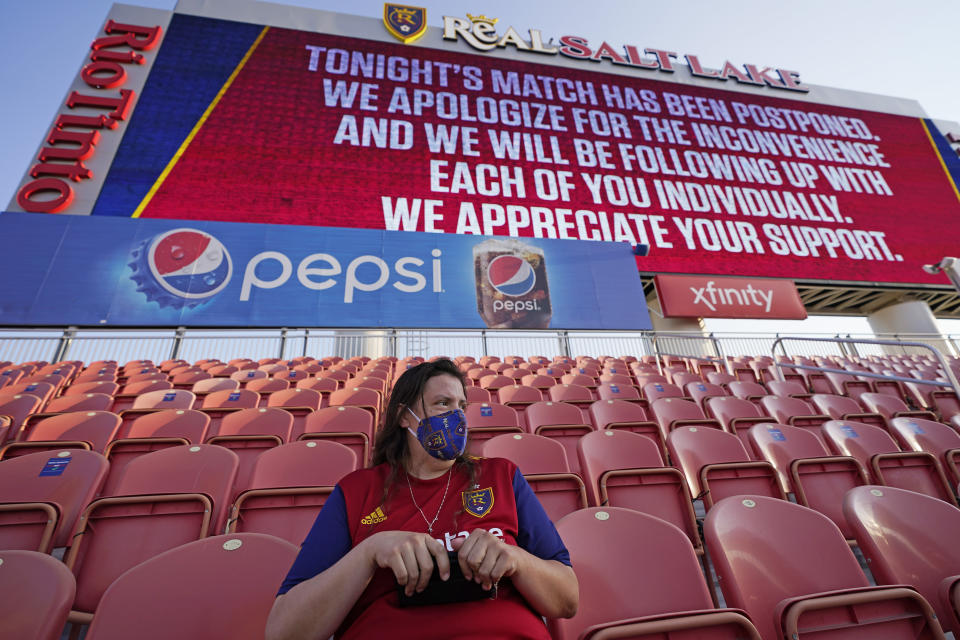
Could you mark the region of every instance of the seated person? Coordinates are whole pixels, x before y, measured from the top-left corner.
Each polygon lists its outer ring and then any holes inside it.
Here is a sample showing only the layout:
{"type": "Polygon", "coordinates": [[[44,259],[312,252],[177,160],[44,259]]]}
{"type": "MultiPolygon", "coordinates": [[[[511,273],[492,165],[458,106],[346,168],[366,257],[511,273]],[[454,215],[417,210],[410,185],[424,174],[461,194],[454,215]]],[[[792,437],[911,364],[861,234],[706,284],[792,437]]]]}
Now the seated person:
{"type": "Polygon", "coordinates": [[[572,617],[578,607],[578,585],[567,551],[554,526],[516,466],[505,459],[466,457],[467,427],[462,409],[466,406],[464,374],[450,361],[444,359],[410,368],[396,381],[374,451],[372,467],[351,473],[341,480],[323,507],[279,591],[268,620],[267,640],[388,637],[425,639],[462,637],[550,639],[541,617],[572,617]],[[447,604],[429,604],[452,594],[451,557],[466,579],[479,586],[458,585],[476,593],[447,604]],[[414,607],[419,593],[426,601],[414,607]],[[436,569],[440,581],[429,582],[436,569]]]}

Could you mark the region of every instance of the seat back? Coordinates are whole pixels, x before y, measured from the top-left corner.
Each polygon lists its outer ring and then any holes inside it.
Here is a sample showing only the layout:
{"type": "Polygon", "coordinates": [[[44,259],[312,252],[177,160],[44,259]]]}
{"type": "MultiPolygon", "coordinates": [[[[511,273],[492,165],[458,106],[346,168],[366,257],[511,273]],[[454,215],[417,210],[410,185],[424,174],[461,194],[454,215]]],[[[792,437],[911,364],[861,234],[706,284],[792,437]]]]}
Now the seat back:
{"type": "Polygon", "coordinates": [[[211,445],[183,445],[152,452],[130,461],[118,482],[114,495],[118,496],[175,493],[203,493],[210,497],[214,507],[211,517],[211,530],[216,531],[222,530],[229,501],[230,491],[234,483],[239,461],[235,453],[225,448],[211,445]]]}
{"type": "Polygon", "coordinates": [[[195,401],[195,394],[189,391],[181,389],[174,389],[164,390],[162,389],[140,394],[134,401],[132,409],[192,409],[195,401]]]}
{"type": "MultiPolygon", "coordinates": [[[[0,503],[28,502],[49,503],[56,505],[59,512],[59,520],[51,544],[54,548],[67,546],[80,513],[96,495],[105,479],[109,466],[105,457],[96,452],[81,450],[62,450],[37,452],[0,462],[0,503]]],[[[11,541],[14,537],[22,539],[23,526],[30,523],[8,517],[0,529],[0,538],[11,541]]]]}
{"type": "Polygon", "coordinates": [[[74,598],[76,587],[74,577],[64,564],[49,555],[33,551],[13,550],[0,550],[0,591],[3,595],[0,601],[0,625],[4,638],[19,638],[35,640],[59,640],[74,598]]]}
{"type": "Polygon", "coordinates": [[[92,450],[102,453],[108,444],[115,436],[120,426],[121,418],[115,414],[107,411],[79,411],[55,415],[37,422],[30,426],[29,431],[23,433],[24,442],[71,441],[88,442],[92,450]]]}
{"type": "Polygon", "coordinates": [[[781,638],[782,634],[775,623],[777,606],[786,599],[832,590],[865,587],[869,584],[852,552],[834,523],[820,513],[786,501],[760,496],[737,496],[720,501],[707,514],[704,525],[704,537],[720,583],[724,598],[728,606],[745,610],[765,639],[781,638]]]}
{"type": "Polygon", "coordinates": [[[628,477],[618,480],[614,485],[606,486],[609,479],[604,475],[611,471],[657,467],[663,467],[663,462],[658,445],[642,435],[620,430],[591,431],[580,439],[577,448],[581,471],[587,487],[588,496],[593,506],[603,506],[600,501],[602,481],[606,490],[618,495],[607,494],[610,504],[616,506],[629,506],[616,501],[629,485],[620,483],[627,481],[628,477]]]}
{"type": "Polygon", "coordinates": [[[772,464],[777,470],[785,491],[790,493],[793,489],[790,477],[790,465],[794,460],[805,458],[827,457],[829,453],[818,439],[806,430],[779,423],[757,424],[749,430],[749,438],[754,450],[759,456],[772,464]]]}
{"type": "Polygon", "coordinates": [[[583,435],[594,429],[587,423],[580,408],[572,404],[561,402],[545,401],[529,405],[526,410],[527,429],[532,433],[546,436],[558,441],[564,446],[571,470],[575,473],[579,472],[579,461],[576,451],[576,442],[583,435]]]}
{"type": "Polygon", "coordinates": [[[960,629],[951,606],[942,596],[941,585],[946,578],[960,579],[960,551],[957,546],[960,535],[960,509],[936,498],[897,488],[874,486],[863,486],[851,490],[844,499],[844,512],[862,551],[870,564],[871,572],[879,584],[908,584],[916,588],[933,606],[946,630],[958,633],[960,629]]]}
{"type": "Polygon", "coordinates": [[[856,413],[864,413],[855,399],[826,393],[815,393],[810,398],[819,412],[827,415],[836,420],[842,420],[844,416],[856,413]]]}
{"type": "Polygon", "coordinates": [[[259,393],[246,389],[225,389],[227,390],[216,391],[209,394],[204,397],[202,405],[202,409],[243,409],[257,407],[259,403],[260,397],[259,393]]]}
{"type": "Polygon", "coordinates": [[[330,438],[347,446],[354,450],[361,467],[367,464],[374,436],[374,419],[371,413],[359,407],[341,406],[334,406],[321,409],[308,415],[304,423],[304,433],[299,435],[292,433],[290,439],[323,438],[330,438]]]}
{"type": "Polygon", "coordinates": [[[721,428],[720,423],[713,419],[708,419],[699,405],[692,401],[681,398],[665,397],[652,401],[651,410],[664,433],[668,434],[671,430],[680,426],[690,426],[697,425],[706,427],[711,426],[721,428]]]}
{"type": "Polygon", "coordinates": [[[712,608],[711,596],[700,570],[698,559],[689,541],[677,528],[654,517],[622,508],[607,507],[583,509],[566,516],[557,523],[557,529],[569,552],[580,586],[580,599],[577,614],[569,619],[548,619],[551,637],[557,640],[576,640],[587,629],[595,625],[632,618],[677,612],[688,612],[712,608]]]}
{"type": "Polygon", "coordinates": [[[234,640],[262,640],[266,623],[278,585],[298,554],[298,547],[269,535],[249,533],[207,538],[178,547],[148,560],[121,576],[106,592],[87,635],[87,640],[113,640],[154,637],[193,639],[204,638],[230,638],[234,640]]]}
{"type": "Polygon", "coordinates": [[[324,440],[311,440],[289,443],[266,451],[257,459],[247,485],[234,502],[228,524],[228,531],[269,533],[298,545],[303,542],[321,508],[336,484],[344,476],[357,468],[357,456],[351,449],[335,442],[324,440]]]}
{"type": "Polygon", "coordinates": [[[101,393],[85,393],[83,394],[67,395],[51,399],[47,404],[44,411],[47,413],[62,413],[74,411],[110,411],[113,404],[113,397],[109,395],[101,393]]]}
{"type": "Polygon", "coordinates": [[[672,459],[683,471],[692,495],[697,497],[710,488],[710,504],[730,495],[753,494],[782,497],[775,471],[772,467],[765,468],[752,461],[738,436],[720,430],[693,426],[675,429],[667,436],[667,443],[672,459]],[[707,481],[708,486],[702,486],[701,476],[707,481]]]}
{"type": "Polygon", "coordinates": [[[481,447],[481,455],[488,457],[502,457],[512,461],[526,478],[550,518],[555,521],[574,510],[588,506],[585,486],[580,477],[570,471],[567,454],[563,445],[550,438],[531,434],[501,434],[484,442],[481,447]]]}
{"type": "Polygon", "coordinates": [[[125,438],[112,440],[104,452],[110,462],[110,470],[102,490],[103,495],[113,495],[120,477],[129,462],[136,457],[161,449],[184,444],[201,444],[205,440],[210,418],[200,411],[191,409],[168,409],[144,414],[134,419],[125,438]]]}

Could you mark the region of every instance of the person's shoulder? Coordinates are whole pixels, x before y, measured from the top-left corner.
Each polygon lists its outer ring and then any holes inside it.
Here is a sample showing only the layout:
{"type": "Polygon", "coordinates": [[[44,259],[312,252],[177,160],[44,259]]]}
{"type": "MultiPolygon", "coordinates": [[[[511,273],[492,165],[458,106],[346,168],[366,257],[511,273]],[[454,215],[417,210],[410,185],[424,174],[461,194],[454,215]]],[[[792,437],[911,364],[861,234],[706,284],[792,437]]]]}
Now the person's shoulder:
{"type": "Polygon", "coordinates": [[[506,473],[512,478],[513,474],[517,468],[513,462],[505,458],[495,457],[490,458],[477,456],[470,456],[470,459],[474,461],[479,467],[481,472],[494,473],[506,473]]]}
{"type": "Polygon", "coordinates": [[[390,466],[385,463],[376,466],[355,470],[340,479],[339,484],[343,490],[348,490],[358,488],[366,488],[372,485],[382,485],[390,466]]]}

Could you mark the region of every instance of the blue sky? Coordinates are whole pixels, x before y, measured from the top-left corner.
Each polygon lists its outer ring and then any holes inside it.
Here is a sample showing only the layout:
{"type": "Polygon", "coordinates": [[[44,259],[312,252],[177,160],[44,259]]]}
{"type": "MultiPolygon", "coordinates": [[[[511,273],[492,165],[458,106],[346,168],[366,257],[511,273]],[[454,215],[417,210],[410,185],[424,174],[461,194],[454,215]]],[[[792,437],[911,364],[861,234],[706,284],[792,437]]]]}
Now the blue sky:
{"type": "MultiPolygon", "coordinates": [[[[634,44],[698,55],[707,66],[727,60],[798,70],[806,83],[917,99],[932,118],[960,122],[960,85],[955,72],[960,55],[960,3],[950,0],[913,0],[908,3],[890,0],[807,0],[801,3],[737,0],[721,3],[694,0],[678,3],[643,3],[632,0],[525,2],[498,0],[421,0],[415,4],[427,7],[429,25],[440,26],[441,16],[481,12],[523,29],[540,28],[546,34],[577,34],[592,40],[634,44]]],[[[108,0],[34,0],[30,2],[4,2],[0,33],[0,81],[3,91],[0,113],[6,126],[4,151],[0,156],[0,206],[6,207],[62,101],[112,3],[108,0]]],[[[383,1],[359,0],[348,2],[293,0],[289,4],[381,18],[383,1]]],[[[132,0],[129,4],[173,10],[176,0],[132,0]]]]}
{"type": "MultiPolygon", "coordinates": [[[[699,55],[706,64],[730,61],[791,68],[807,83],[918,99],[931,117],[960,122],[960,86],[956,74],[956,62],[960,57],[960,3],[950,0],[913,0],[907,3],[893,0],[806,0],[798,4],[757,0],[729,0],[723,3],[694,0],[678,3],[643,3],[633,0],[526,2],[499,0],[418,0],[428,11],[428,24],[439,27],[442,15],[486,14],[522,30],[537,26],[547,34],[578,34],[592,40],[634,44],[699,55]]],[[[4,2],[0,33],[0,81],[4,95],[0,108],[6,126],[4,151],[0,156],[0,206],[6,207],[62,100],[112,4],[109,0],[34,0],[30,2],[4,2]]],[[[346,2],[295,0],[285,3],[381,18],[383,1],[357,0],[346,2]]],[[[176,0],[132,0],[129,4],[173,10],[176,0]]]]}

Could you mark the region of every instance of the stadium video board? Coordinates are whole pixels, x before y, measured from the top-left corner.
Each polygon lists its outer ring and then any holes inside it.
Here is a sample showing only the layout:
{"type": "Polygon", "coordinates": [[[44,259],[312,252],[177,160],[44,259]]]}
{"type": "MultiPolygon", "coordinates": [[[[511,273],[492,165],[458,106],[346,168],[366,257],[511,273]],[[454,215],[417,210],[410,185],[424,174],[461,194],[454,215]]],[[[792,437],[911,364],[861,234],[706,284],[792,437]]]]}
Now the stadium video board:
{"type": "MultiPolygon", "coordinates": [[[[650,255],[636,259],[642,272],[727,274],[809,280],[939,284],[919,266],[955,251],[954,229],[960,208],[956,184],[960,163],[936,128],[922,118],[798,101],[788,90],[747,93],[661,81],[656,76],[607,74],[599,63],[568,67],[468,53],[460,49],[416,46],[176,13],[158,36],[151,68],[91,214],[105,216],[261,223],[648,244],[650,255]]],[[[129,39],[131,53],[155,32],[143,24],[129,39]]]]}

